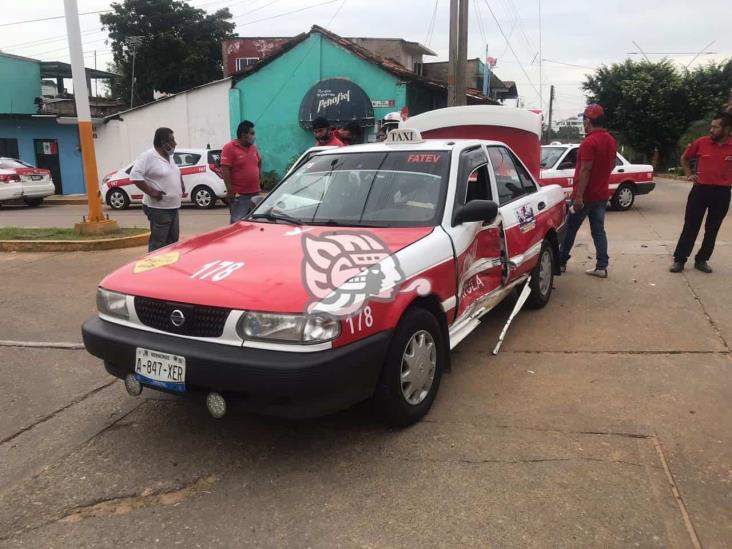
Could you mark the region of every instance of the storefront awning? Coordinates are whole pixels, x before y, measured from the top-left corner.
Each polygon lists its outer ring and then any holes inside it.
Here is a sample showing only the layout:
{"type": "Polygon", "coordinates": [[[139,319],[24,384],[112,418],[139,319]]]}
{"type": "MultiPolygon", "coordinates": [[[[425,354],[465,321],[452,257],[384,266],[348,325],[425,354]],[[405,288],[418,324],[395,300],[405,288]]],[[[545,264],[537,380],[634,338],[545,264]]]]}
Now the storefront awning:
{"type": "Polygon", "coordinates": [[[299,114],[299,124],[305,129],[311,129],[313,120],[321,116],[326,118],[332,125],[341,125],[354,120],[364,126],[374,125],[374,114],[371,101],[367,95],[361,87],[349,80],[340,78],[324,80],[312,87],[306,94],[301,103],[299,114]]]}

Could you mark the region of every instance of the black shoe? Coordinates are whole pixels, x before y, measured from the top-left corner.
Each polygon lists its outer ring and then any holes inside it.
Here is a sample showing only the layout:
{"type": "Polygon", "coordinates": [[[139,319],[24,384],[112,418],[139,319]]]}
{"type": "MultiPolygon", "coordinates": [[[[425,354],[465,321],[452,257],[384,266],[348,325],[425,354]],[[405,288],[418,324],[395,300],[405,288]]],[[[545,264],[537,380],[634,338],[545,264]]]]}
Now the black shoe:
{"type": "Polygon", "coordinates": [[[694,266],[695,268],[696,269],[700,271],[708,274],[712,273],[712,269],[706,261],[697,261],[694,266]]]}
{"type": "Polygon", "coordinates": [[[684,264],[680,262],[676,261],[675,261],[669,269],[670,273],[679,273],[683,271],[684,269],[684,264]]]}

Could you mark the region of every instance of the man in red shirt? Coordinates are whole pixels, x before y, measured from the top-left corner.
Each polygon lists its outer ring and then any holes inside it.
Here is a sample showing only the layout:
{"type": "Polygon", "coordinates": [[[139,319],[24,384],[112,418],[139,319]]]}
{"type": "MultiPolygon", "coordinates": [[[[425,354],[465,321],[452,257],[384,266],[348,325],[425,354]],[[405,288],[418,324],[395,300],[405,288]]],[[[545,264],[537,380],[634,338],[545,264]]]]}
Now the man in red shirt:
{"type": "Polygon", "coordinates": [[[685,263],[692,250],[706,212],[705,234],[702,245],[695,257],[695,268],[705,273],[711,273],[712,269],[707,263],[713,252],[717,234],[728,211],[730,203],[730,189],[732,182],[732,113],[720,112],[711,122],[709,136],[699,138],[688,147],[682,156],[681,161],[687,179],[694,184],[688,196],[683,229],[674,252],[674,262],[670,268],[670,272],[677,273],[683,271],[685,263]],[[697,173],[692,175],[689,162],[693,158],[697,158],[697,173]]]}
{"type": "Polygon", "coordinates": [[[246,216],[249,211],[252,197],[261,192],[261,158],[255,144],[255,136],[254,123],[244,119],[237,128],[237,138],[224,145],[221,155],[221,163],[224,181],[226,186],[230,212],[230,223],[234,223],[246,216]]]}
{"type": "Polygon", "coordinates": [[[317,117],[313,122],[312,126],[313,130],[313,134],[316,139],[315,146],[332,146],[341,147],[345,144],[333,134],[335,133],[331,129],[329,121],[323,117],[317,117]]]}
{"type": "Polygon", "coordinates": [[[574,177],[573,202],[567,221],[567,232],[561,247],[560,262],[562,271],[566,270],[566,264],[570,258],[570,252],[575,240],[577,233],[585,218],[589,218],[591,233],[596,251],[596,265],[594,269],[586,270],[586,274],[607,279],[607,269],[609,260],[607,250],[607,239],[604,225],[605,211],[610,194],[609,181],[611,173],[615,165],[617,148],[615,138],[604,128],[604,110],[600,105],[591,104],[583,112],[583,123],[586,135],[579,149],[574,177]]]}

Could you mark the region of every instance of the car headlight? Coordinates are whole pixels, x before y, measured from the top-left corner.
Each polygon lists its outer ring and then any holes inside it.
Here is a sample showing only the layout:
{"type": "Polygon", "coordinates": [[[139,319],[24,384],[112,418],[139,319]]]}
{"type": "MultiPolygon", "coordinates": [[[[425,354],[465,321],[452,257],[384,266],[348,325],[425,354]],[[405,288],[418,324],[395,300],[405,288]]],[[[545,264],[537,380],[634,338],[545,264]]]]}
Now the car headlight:
{"type": "Polygon", "coordinates": [[[243,339],[309,344],[325,342],[335,339],[340,335],[340,321],[326,315],[296,315],[254,312],[245,312],[237,323],[237,333],[243,339]]]}
{"type": "Polygon", "coordinates": [[[110,291],[100,287],[97,291],[97,308],[100,313],[110,316],[127,320],[129,317],[129,312],[127,306],[126,295],[116,292],[110,291]]]}

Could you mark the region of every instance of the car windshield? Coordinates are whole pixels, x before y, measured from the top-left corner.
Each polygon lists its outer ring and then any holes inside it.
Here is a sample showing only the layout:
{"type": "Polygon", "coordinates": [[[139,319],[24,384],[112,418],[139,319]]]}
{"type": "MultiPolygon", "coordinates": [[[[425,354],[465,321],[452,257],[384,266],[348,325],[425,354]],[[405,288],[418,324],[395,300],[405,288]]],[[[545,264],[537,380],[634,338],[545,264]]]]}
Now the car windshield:
{"type": "Polygon", "coordinates": [[[542,147],[541,152],[541,159],[540,166],[543,168],[550,168],[554,166],[566,149],[566,147],[542,147]]]}
{"type": "Polygon", "coordinates": [[[5,169],[24,168],[29,167],[33,167],[15,159],[4,158],[0,160],[0,168],[5,169]]]}
{"type": "Polygon", "coordinates": [[[275,216],[308,224],[399,227],[432,226],[438,224],[442,211],[449,168],[449,151],[379,151],[359,153],[330,153],[315,156],[295,171],[272,192],[253,212],[253,218],[266,215],[271,222],[275,216]]]}

